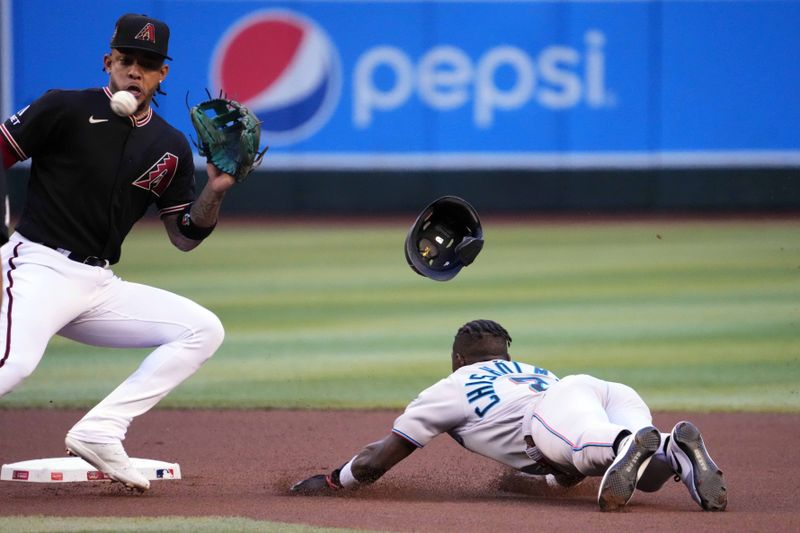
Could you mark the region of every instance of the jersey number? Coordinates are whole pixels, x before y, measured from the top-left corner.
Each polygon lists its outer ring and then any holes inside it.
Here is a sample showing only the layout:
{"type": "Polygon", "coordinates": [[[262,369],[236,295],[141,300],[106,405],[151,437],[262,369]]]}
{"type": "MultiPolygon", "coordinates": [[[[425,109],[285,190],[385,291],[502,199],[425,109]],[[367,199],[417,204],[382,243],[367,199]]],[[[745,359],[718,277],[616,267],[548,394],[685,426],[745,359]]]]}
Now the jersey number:
{"type": "Polygon", "coordinates": [[[520,377],[514,377],[510,378],[510,381],[516,384],[527,384],[529,387],[529,389],[535,392],[541,392],[545,391],[549,387],[549,383],[540,377],[530,375],[532,376],[520,377]]]}

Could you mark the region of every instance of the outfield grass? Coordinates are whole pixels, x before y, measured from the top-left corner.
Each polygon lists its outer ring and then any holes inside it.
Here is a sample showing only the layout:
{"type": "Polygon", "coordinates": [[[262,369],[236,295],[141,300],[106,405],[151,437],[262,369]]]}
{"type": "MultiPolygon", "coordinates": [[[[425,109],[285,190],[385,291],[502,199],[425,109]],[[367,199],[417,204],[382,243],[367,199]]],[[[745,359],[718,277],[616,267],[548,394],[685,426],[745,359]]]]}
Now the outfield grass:
{"type": "Polygon", "coordinates": [[[113,518],[23,516],[16,517],[2,517],[3,531],[7,533],[81,533],[85,532],[100,533],[121,533],[125,532],[144,533],[218,533],[222,532],[237,533],[347,533],[357,531],[348,529],[315,527],[304,525],[259,521],[243,518],[217,517],[205,517],[201,518],[187,517],[113,518]]]}
{"type": "MultiPolygon", "coordinates": [[[[261,408],[266,407],[402,407],[421,390],[449,372],[449,350],[456,328],[474,318],[491,318],[503,323],[513,336],[512,355],[563,375],[584,372],[633,385],[654,409],[800,411],[800,225],[796,222],[758,221],[709,222],[663,221],[554,224],[539,222],[512,224],[485,220],[486,246],[476,262],[448,283],[433,282],[416,275],[407,267],[402,248],[408,224],[388,222],[368,225],[304,224],[237,225],[224,222],[204,245],[187,255],[172,249],[159,225],[138,226],[125,244],[122,261],[114,271],[125,279],[153,285],[190,297],[216,312],[226,326],[226,340],[219,352],[198,373],[162,401],[161,407],[261,408]]],[[[138,365],[147,351],[90,348],[56,337],[35,374],[0,402],[0,407],[89,407],[98,401],[138,365]]]]}

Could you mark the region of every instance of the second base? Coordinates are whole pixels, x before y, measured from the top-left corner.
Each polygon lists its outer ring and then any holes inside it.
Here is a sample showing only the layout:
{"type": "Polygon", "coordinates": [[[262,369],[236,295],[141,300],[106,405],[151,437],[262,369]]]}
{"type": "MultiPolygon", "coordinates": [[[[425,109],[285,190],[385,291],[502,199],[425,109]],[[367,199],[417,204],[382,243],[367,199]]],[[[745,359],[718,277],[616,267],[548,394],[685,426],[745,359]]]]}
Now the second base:
{"type": "MultiPolygon", "coordinates": [[[[0,473],[0,480],[9,481],[49,483],[76,482],[111,480],[108,476],[79,457],[57,457],[31,460],[8,464],[4,464],[0,473]]],[[[181,479],[180,464],[148,459],[130,458],[131,462],[136,469],[149,480],[181,479]]]]}

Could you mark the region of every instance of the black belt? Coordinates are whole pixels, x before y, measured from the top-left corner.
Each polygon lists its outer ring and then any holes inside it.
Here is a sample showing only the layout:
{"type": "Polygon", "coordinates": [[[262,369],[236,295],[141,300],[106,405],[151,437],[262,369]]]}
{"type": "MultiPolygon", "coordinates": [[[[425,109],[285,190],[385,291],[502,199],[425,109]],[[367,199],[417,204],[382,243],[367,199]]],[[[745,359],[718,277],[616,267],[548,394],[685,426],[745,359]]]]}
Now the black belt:
{"type": "Polygon", "coordinates": [[[79,263],[86,264],[90,266],[101,267],[105,268],[109,263],[109,261],[97,256],[84,256],[64,249],[59,247],[44,243],[41,244],[51,248],[64,255],[69,259],[79,263]]]}
{"type": "Polygon", "coordinates": [[[73,252],[68,253],[70,254],[65,254],[67,258],[74,261],[92,266],[105,268],[109,262],[105,259],[95,256],[82,256],[73,252]]]}

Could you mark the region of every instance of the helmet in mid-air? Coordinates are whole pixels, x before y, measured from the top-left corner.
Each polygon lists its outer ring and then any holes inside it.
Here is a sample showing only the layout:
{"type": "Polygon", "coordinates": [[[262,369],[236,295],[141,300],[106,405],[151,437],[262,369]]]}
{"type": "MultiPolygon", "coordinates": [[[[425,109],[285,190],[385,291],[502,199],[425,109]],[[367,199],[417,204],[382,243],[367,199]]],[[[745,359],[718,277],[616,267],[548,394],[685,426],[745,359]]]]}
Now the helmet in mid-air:
{"type": "Polygon", "coordinates": [[[451,280],[463,267],[471,264],[483,247],[483,231],[477,212],[466,200],[455,196],[443,196],[433,202],[424,209],[411,227],[406,237],[405,250],[406,259],[413,270],[423,276],[439,281],[451,280]]]}

